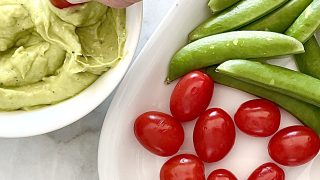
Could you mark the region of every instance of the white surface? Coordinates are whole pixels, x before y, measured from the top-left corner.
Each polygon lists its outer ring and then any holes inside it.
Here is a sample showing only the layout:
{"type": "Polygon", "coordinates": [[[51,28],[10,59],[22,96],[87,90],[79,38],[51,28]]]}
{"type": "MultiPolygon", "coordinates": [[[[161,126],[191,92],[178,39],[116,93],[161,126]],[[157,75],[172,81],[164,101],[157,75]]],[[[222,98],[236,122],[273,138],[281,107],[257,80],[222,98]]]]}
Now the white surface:
{"type": "MultiPolygon", "coordinates": [[[[154,180],[159,179],[159,171],[162,165],[168,158],[159,157],[150,153],[141,146],[136,140],[133,133],[133,122],[138,115],[146,111],[152,110],[156,110],[169,113],[169,98],[175,83],[168,86],[163,83],[165,78],[169,61],[173,54],[186,43],[187,34],[208,16],[209,11],[206,5],[207,0],[178,0],[174,8],[163,22],[142,51],[120,85],[108,111],[102,131],[99,147],[99,170],[100,180],[154,180]]],[[[237,136],[235,145],[231,152],[220,162],[210,164],[206,164],[206,174],[217,168],[226,168],[230,170],[241,180],[246,179],[256,167],[271,160],[268,155],[267,150],[267,145],[269,138],[253,138],[243,134],[237,128],[237,136]]],[[[246,93],[216,84],[213,100],[209,107],[220,107],[227,111],[232,117],[241,103],[255,97],[246,93]]],[[[320,155],[314,161],[300,167],[288,168],[284,167],[286,174],[286,179],[291,180],[318,180],[320,176],[320,155]]],[[[192,141],[193,122],[184,123],[185,131],[185,142],[179,153],[194,153],[192,141]]],[[[281,113],[282,117],[281,128],[291,125],[300,123],[293,116],[282,110],[281,113]]],[[[278,60],[281,65],[294,68],[293,62],[289,57],[282,60],[278,60]]]]}
{"type": "Polygon", "coordinates": [[[75,97],[60,103],[31,111],[25,111],[3,112],[0,113],[0,137],[21,137],[37,135],[53,131],[66,126],[85,116],[100,104],[111,94],[123,77],[130,65],[137,46],[142,22],[142,3],[138,3],[133,6],[127,8],[127,30],[128,34],[125,46],[126,56],[113,68],[104,74],[93,84],[81,93],[75,97]]]}
{"type": "MultiPolygon", "coordinates": [[[[104,117],[113,95],[110,95],[107,100],[92,112],[77,122],[57,131],[47,134],[33,137],[12,139],[0,138],[0,180],[98,180],[97,165],[97,159],[98,143],[100,131],[104,117]]],[[[138,49],[138,53],[142,47],[168,10],[174,4],[174,0],[163,0],[159,1],[149,0],[144,0],[144,17],[142,30],[138,49]]]]}

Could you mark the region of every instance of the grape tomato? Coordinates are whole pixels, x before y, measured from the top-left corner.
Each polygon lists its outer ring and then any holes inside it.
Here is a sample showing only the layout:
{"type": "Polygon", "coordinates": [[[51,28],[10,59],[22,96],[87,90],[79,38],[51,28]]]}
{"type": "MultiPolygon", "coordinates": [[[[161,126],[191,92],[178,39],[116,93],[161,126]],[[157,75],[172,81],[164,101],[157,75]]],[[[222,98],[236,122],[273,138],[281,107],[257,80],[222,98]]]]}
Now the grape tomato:
{"type": "Polygon", "coordinates": [[[279,108],[275,104],[270,101],[263,99],[256,99],[245,102],[238,109],[234,117],[235,122],[238,128],[245,133],[252,136],[260,137],[264,137],[269,136],[275,133],[278,129],[280,125],[280,120],[281,116],[279,108]]]}
{"type": "Polygon", "coordinates": [[[209,104],[211,100],[213,93],[214,87],[214,83],[212,79],[207,75],[199,71],[193,71],[183,77],[178,83],[174,89],[171,96],[170,101],[170,109],[173,116],[178,120],[182,122],[186,121],[190,121],[196,118],[205,111],[209,104]]]}
{"type": "Polygon", "coordinates": [[[173,155],[177,153],[183,143],[184,139],[184,131],[182,125],[171,116],[161,112],[151,111],[143,114],[138,117],[135,122],[134,127],[134,132],[137,139],[140,143],[142,145],[148,150],[153,153],[160,156],[169,156],[173,155]]]}

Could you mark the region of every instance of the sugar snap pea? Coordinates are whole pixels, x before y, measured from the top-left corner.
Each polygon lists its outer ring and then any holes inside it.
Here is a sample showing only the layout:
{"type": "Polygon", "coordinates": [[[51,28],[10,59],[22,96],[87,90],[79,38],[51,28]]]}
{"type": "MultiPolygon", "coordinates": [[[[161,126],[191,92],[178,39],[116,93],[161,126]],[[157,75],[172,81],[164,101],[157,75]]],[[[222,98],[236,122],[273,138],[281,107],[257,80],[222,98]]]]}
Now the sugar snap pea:
{"type": "Polygon", "coordinates": [[[268,15],[240,29],[243,30],[254,30],[269,31],[282,33],[286,31],[299,16],[308,6],[312,1],[313,0],[292,0],[288,2],[283,6],[274,11],[268,15]]]}
{"type": "Polygon", "coordinates": [[[320,79],[320,47],[315,37],[311,37],[304,45],[305,49],[305,53],[301,54],[298,54],[294,56],[297,65],[300,72],[307,74],[316,78],[320,79]]]}
{"type": "Polygon", "coordinates": [[[215,68],[208,68],[207,72],[217,83],[241,90],[254,95],[267,99],[277,104],[281,107],[286,110],[298,119],[304,124],[308,126],[314,130],[320,135],[320,108],[311,104],[304,102],[283,94],[258,86],[226,76],[220,73],[215,72],[215,68]]]}
{"type": "Polygon", "coordinates": [[[185,46],[174,55],[169,65],[167,82],[170,82],[193,70],[202,68],[218,64],[230,59],[240,59],[269,57],[292,54],[296,54],[304,52],[303,45],[297,40],[291,37],[279,33],[258,31],[235,31],[211,36],[198,40],[185,46]]]}
{"type": "Polygon", "coordinates": [[[233,30],[245,25],[246,25],[276,9],[289,0],[243,0],[235,5],[219,14],[215,15],[200,25],[193,31],[189,35],[189,41],[194,41],[201,38],[211,35],[233,30]]]}
{"type": "Polygon", "coordinates": [[[218,66],[216,70],[221,73],[226,75],[246,82],[251,83],[276,92],[281,93],[300,100],[314,105],[320,107],[320,80],[308,75],[295,71],[278,66],[245,60],[230,60],[218,66]]]}
{"type": "Polygon", "coordinates": [[[213,13],[216,13],[221,11],[231,6],[240,1],[241,0],[210,0],[208,4],[209,7],[213,13]]]}
{"type": "Polygon", "coordinates": [[[304,43],[312,36],[319,27],[320,25],[320,0],[314,0],[303,12],[290,27],[285,33],[285,34],[293,37],[304,43]]]}

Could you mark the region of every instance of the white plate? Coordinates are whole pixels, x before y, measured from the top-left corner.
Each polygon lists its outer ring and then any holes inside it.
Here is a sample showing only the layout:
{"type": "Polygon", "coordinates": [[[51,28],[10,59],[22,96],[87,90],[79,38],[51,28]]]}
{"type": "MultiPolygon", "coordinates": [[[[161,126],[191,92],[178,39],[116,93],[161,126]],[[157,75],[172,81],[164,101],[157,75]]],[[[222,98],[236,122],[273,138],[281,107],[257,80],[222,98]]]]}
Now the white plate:
{"type": "Polygon", "coordinates": [[[128,8],[127,9],[127,24],[128,38],[125,47],[126,54],[125,58],[121,60],[117,66],[106,73],[102,76],[91,86],[77,96],[71,99],[55,105],[27,112],[22,111],[6,112],[0,113],[0,137],[21,137],[37,135],[53,131],[66,126],[74,122],[83,117],[94,109],[107,98],[123,78],[132,60],[138,41],[140,33],[142,21],[142,2],[128,8]]]}
{"type": "MultiPolygon", "coordinates": [[[[156,110],[169,113],[169,98],[175,83],[168,86],[163,83],[165,78],[169,61],[173,54],[186,43],[188,33],[208,16],[209,12],[206,5],[207,0],[180,0],[165,19],[146,45],[121,84],[112,102],[106,117],[100,138],[99,155],[99,172],[100,180],[154,180],[159,179],[159,172],[162,165],[168,158],[159,157],[150,153],[141,146],[134,137],[133,128],[133,124],[136,117],[143,112],[151,110],[156,110]]],[[[231,152],[222,160],[216,163],[206,164],[206,174],[217,168],[226,168],[232,171],[241,180],[246,179],[255,168],[264,163],[271,160],[268,155],[267,150],[267,143],[270,138],[253,138],[248,136],[237,130],[237,136],[235,145],[231,152]]],[[[245,101],[256,97],[240,91],[217,84],[210,107],[221,107],[229,113],[232,117],[239,105],[245,101]]],[[[317,180],[320,176],[320,155],[314,161],[300,167],[288,168],[284,167],[286,174],[288,180],[317,180]]],[[[184,123],[185,131],[185,141],[179,153],[194,153],[192,138],[193,122],[184,123]]],[[[281,128],[291,125],[300,124],[293,116],[282,110],[281,113],[282,117],[281,128]]],[[[286,58],[283,60],[278,60],[278,64],[289,67],[294,68],[291,58],[286,58]]]]}

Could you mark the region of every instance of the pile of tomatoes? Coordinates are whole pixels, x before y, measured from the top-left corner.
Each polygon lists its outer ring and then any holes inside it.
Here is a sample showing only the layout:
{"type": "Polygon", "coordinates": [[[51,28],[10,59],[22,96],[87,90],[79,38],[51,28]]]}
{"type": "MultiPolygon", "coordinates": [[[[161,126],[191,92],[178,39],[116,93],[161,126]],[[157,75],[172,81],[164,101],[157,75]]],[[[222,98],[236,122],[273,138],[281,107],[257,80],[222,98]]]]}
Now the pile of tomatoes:
{"type": "MultiPolygon", "coordinates": [[[[137,139],[141,145],[154,154],[165,157],[175,155],[179,150],[184,141],[184,130],[181,123],[198,118],[193,131],[193,142],[197,156],[190,154],[181,154],[173,157],[166,162],[162,167],[160,171],[160,180],[205,180],[205,173],[204,162],[210,163],[219,161],[225,157],[231,150],[235,142],[236,133],[234,122],[239,129],[250,136],[259,137],[265,137],[273,135],[268,146],[269,156],[276,162],[285,166],[296,166],[304,164],[310,161],[318,154],[320,146],[320,141],[318,135],[310,128],[303,126],[294,126],[288,127],[276,132],[279,129],[281,116],[279,108],[274,104],[268,100],[260,99],[251,100],[244,103],[239,107],[234,117],[234,121],[223,109],[217,108],[213,108],[207,109],[212,98],[214,90],[214,82],[209,76],[199,71],[193,71],[182,78],[178,83],[172,93],[170,101],[170,108],[172,116],[161,112],[152,111],[144,113],[137,118],[134,125],[134,132],[137,139]]],[[[285,179],[285,173],[279,166],[272,162],[268,162],[258,167],[248,178],[250,180],[281,180],[285,179]]],[[[212,180],[224,179],[227,180],[237,180],[236,176],[226,169],[217,169],[210,173],[207,179],[212,180]]]]}

